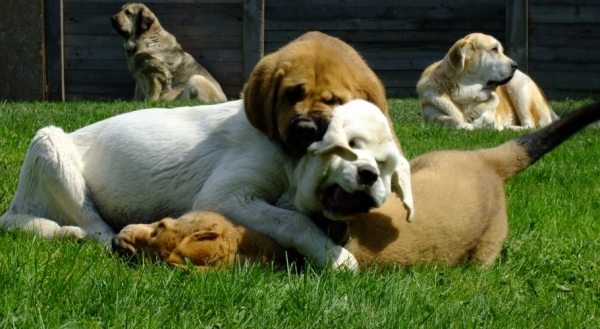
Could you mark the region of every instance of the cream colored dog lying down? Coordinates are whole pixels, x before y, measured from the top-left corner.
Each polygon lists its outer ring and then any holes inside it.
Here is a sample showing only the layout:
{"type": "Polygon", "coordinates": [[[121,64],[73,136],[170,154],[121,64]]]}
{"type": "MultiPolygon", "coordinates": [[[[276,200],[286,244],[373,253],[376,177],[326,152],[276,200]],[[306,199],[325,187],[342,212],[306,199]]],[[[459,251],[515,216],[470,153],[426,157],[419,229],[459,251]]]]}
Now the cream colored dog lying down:
{"type": "MultiPolygon", "coordinates": [[[[344,264],[354,268],[356,260],[347,250],[331,241],[312,221],[308,214],[321,213],[331,220],[346,220],[358,213],[380,206],[392,191],[401,195],[409,211],[408,220],[412,218],[412,204],[409,163],[397,149],[385,115],[374,105],[362,100],[351,101],[334,109],[330,123],[321,141],[313,143],[304,157],[294,157],[285,152],[281,146],[250,125],[245,114],[242,100],[207,106],[185,107],[170,109],[149,109],[127,113],[98,122],[69,134],[56,127],[47,127],[38,132],[31,143],[23,165],[18,188],[8,210],[0,219],[0,225],[34,230],[46,237],[59,236],[88,237],[110,245],[114,236],[113,229],[120,229],[128,224],[150,222],[200,209],[222,213],[237,222],[266,235],[281,244],[313,259],[318,266],[325,266],[330,258],[334,267],[344,264]]],[[[123,245],[117,238],[116,244],[123,245]]]]}
{"type": "MultiPolygon", "coordinates": [[[[345,246],[356,258],[360,264],[384,264],[395,263],[407,266],[419,263],[437,263],[454,265],[470,261],[487,266],[493,265],[500,252],[508,231],[504,183],[535,162],[542,156],[586,125],[600,118],[600,102],[573,113],[545,128],[519,137],[494,148],[471,151],[441,151],[425,154],[411,161],[414,204],[418,212],[413,223],[405,222],[406,212],[399,198],[390,197],[383,206],[366,214],[361,214],[349,222],[349,241],[345,246]]],[[[128,225],[119,234],[120,241],[127,241],[123,248],[131,247],[173,264],[180,264],[186,257],[201,269],[225,264],[232,265],[237,252],[241,260],[264,262],[273,258],[277,265],[285,265],[284,249],[273,241],[242,226],[234,224],[222,215],[208,212],[196,212],[185,215],[179,220],[167,219],[151,224],[128,225]]]]}
{"type": "Polygon", "coordinates": [[[436,122],[440,124],[464,129],[485,128],[493,128],[499,130],[532,128],[538,126],[545,126],[559,118],[550,107],[542,91],[530,77],[517,69],[517,64],[503,53],[503,48],[499,41],[488,35],[474,32],[456,42],[443,59],[426,68],[417,84],[417,89],[424,119],[429,123],[436,122]]]}

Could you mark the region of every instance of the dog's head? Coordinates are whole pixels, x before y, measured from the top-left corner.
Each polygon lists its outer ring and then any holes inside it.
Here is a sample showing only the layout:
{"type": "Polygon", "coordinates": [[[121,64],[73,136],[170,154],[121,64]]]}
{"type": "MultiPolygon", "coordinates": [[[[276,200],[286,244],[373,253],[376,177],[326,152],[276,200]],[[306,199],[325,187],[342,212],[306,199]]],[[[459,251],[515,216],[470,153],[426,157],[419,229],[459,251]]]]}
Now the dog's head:
{"type": "Polygon", "coordinates": [[[146,31],[152,26],[159,23],[156,17],[143,3],[131,3],[123,5],[122,10],[118,13],[111,17],[111,22],[114,29],[122,36],[126,39],[128,39],[132,36],[137,37],[146,31]]]}
{"type": "MultiPolygon", "coordinates": [[[[264,57],[255,67],[243,92],[246,115],[252,125],[273,139],[280,139],[287,149],[296,155],[303,155],[310,144],[321,139],[327,128],[331,115],[332,108],[354,99],[365,99],[378,105],[382,110],[387,111],[387,105],[385,97],[385,90],[374,74],[370,75],[364,72],[369,67],[360,68],[337,47],[318,40],[299,40],[291,43],[276,52],[264,57]]],[[[361,57],[349,45],[343,50],[352,51],[356,59],[361,57]]],[[[333,44],[344,43],[340,40],[325,36],[335,40],[333,44]]]]}
{"type": "Polygon", "coordinates": [[[488,88],[492,88],[509,82],[512,78],[517,68],[517,63],[503,53],[503,48],[500,42],[491,36],[479,33],[474,33],[468,35],[454,44],[449,51],[442,62],[442,64],[445,74],[450,77],[459,77],[473,81],[483,81],[488,88]]]}
{"type": "Polygon", "coordinates": [[[332,220],[348,220],[358,213],[363,213],[380,206],[392,192],[396,193],[402,200],[407,211],[407,220],[412,221],[414,214],[410,176],[410,164],[400,153],[393,139],[391,130],[383,113],[373,104],[363,100],[354,100],[333,109],[331,120],[322,140],[311,144],[306,155],[302,158],[295,173],[297,188],[295,203],[299,210],[308,213],[323,212],[324,216],[332,220]]]}

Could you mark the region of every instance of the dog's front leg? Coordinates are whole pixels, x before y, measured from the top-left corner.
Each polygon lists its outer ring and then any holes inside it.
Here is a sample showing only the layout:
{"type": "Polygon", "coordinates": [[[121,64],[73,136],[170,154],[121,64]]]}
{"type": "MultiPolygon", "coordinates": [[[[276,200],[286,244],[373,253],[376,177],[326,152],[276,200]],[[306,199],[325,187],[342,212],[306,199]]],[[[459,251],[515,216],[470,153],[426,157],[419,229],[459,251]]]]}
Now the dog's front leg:
{"type": "Polygon", "coordinates": [[[450,126],[462,129],[472,130],[473,126],[468,122],[466,121],[462,111],[450,98],[445,95],[424,95],[423,97],[425,100],[422,110],[423,118],[429,123],[437,123],[446,126],[450,126]]]}
{"type": "Polygon", "coordinates": [[[256,231],[266,235],[273,239],[284,248],[294,248],[300,253],[310,258],[319,267],[331,266],[335,268],[346,267],[352,269],[358,269],[358,263],[354,256],[346,249],[336,244],[330,239],[325,234],[309,217],[299,212],[275,207],[262,200],[252,201],[244,203],[237,199],[230,202],[222,202],[214,211],[219,212],[236,222],[256,231]]]}

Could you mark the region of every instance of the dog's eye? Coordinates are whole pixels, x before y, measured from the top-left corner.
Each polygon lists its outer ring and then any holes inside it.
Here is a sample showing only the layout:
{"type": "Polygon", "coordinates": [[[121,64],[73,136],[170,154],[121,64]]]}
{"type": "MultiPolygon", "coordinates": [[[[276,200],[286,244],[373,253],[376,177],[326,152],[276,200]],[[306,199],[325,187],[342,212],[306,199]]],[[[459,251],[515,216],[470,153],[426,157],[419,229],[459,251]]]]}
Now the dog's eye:
{"type": "Polygon", "coordinates": [[[303,85],[300,85],[286,89],[286,97],[291,104],[299,102],[304,98],[304,94],[303,85]]]}
{"type": "Polygon", "coordinates": [[[353,139],[349,141],[349,144],[350,148],[354,148],[353,149],[358,147],[357,142],[355,139],[353,139]]]}
{"type": "Polygon", "coordinates": [[[339,100],[337,98],[333,97],[332,98],[328,100],[324,100],[324,103],[331,106],[331,105],[335,105],[339,104],[339,100]]]}
{"type": "Polygon", "coordinates": [[[498,47],[495,47],[490,50],[493,52],[498,53],[499,51],[498,47]]]}

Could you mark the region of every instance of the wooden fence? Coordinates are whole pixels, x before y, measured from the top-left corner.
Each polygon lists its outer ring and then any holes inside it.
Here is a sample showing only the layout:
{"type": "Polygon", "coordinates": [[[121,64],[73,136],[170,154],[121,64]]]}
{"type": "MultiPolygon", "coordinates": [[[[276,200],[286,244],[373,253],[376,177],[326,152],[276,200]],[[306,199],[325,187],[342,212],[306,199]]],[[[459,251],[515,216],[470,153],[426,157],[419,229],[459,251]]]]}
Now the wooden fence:
{"type": "MultiPolygon", "coordinates": [[[[504,44],[508,54],[519,63],[522,70],[529,73],[550,98],[556,99],[600,96],[600,2],[596,0],[431,0],[424,1],[380,0],[376,2],[355,0],[153,0],[145,3],[156,15],[165,29],[175,35],[180,44],[214,75],[230,98],[237,98],[251,69],[264,53],[270,53],[306,31],[319,30],[343,39],[357,49],[383,81],[390,97],[416,96],[415,85],[423,69],[433,62],[441,59],[456,40],[471,32],[481,32],[493,35],[504,44]]],[[[127,70],[122,38],[112,28],[109,18],[120,10],[123,3],[112,0],[43,0],[46,8],[45,52],[46,78],[50,98],[70,100],[85,99],[132,99],[134,82],[127,70]]]]}

